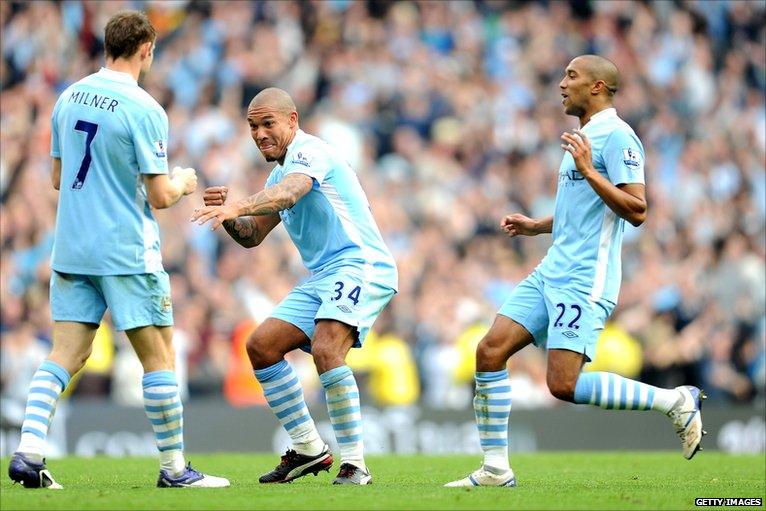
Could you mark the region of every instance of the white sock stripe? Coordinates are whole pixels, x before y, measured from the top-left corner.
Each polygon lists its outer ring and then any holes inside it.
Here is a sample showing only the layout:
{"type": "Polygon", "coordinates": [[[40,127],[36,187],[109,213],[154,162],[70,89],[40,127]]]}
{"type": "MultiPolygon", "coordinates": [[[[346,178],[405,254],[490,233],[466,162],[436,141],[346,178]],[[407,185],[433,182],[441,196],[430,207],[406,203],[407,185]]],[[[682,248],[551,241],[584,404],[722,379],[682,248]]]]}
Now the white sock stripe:
{"type": "Polygon", "coordinates": [[[606,407],[607,397],[609,389],[608,373],[602,372],[600,375],[600,380],[599,382],[601,390],[601,394],[599,400],[598,406],[604,408],[606,407]]]}
{"type": "MultiPolygon", "coordinates": [[[[31,422],[25,421],[22,427],[24,429],[32,429],[46,435],[49,428],[41,425],[38,421],[31,422]]],[[[28,435],[31,433],[23,432],[22,435],[28,435]]],[[[34,437],[37,438],[39,437],[34,437]]]]}
{"type": "Polygon", "coordinates": [[[46,380],[38,379],[33,378],[30,384],[29,388],[44,388],[55,391],[55,392],[60,393],[62,392],[62,385],[58,382],[54,382],[46,380]]]}
{"type": "Polygon", "coordinates": [[[181,407],[172,410],[170,414],[166,411],[165,412],[159,411],[160,412],[147,411],[145,412],[147,417],[150,419],[162,419],[170,415],[170,416],[183,413],[183,409],[181,407]]]}
{"type": "MultiPolygon", "coordinates": [[[[511,396],[512,397],[510,392],[499,392],[501,393],[493,394],[486,394],[486,399],[493,399],[491,400],[500,399],[511,399],[511,396]]],[[[484,398],[481,398],[480,401],[484,401],[484,398]]]]}
{"type": "Polygon", "coordinates": [[[637,382],[627,381],[626,398],[626,408],[630,409],[634,407],[635,403],[635,391],[637,382]]]}
{"type": "Polygon", "coordinates": [[[648,387],[645,385],[639,385],[639,391],[638,410],[642,410],[646,409],[646,406],[648,398],[648,387]]]}
{"type": "Polygon", "coordinates": [[[162,394],[172,392],[178,392],[178,385],[162,385],[160,386],[142,387],[145,394],[162,394]]]}
{"type": "Polygon", "coordinates": [[[28,401],[40,401],[44,403],[48,404],[55,408],[58,399],[53,397],[46,394],[34,392],[35,393],[30,393],[28,397],[28,401]]]}
{"type": "Polygon", "coordinates": [[[180,419],[164,424],[153,424],[152,426],[154,431],[159,433],[160,432],[164,432],[176,429],[183,426],[183,420],[181,417],[180,419]]]}
{"type": "Polygon", "coordinates": [[[290,370],[278,379],[272,381],[266,382],[260,382],[262,387],[264,391],[283,385],[287,383],[297,376],[292,368],[290,366],[290,370]]]}
{"type": "Polygon", "coordinates": [[[34,406],[27,406],[25,413],[30,414],[46,417],[52,416],[55,410],[50,410],[41,408],[34,406]]]}
{"type": "Polygon", "coordinates": [[[336,437],[341,436],[349,436],[362,433],[362,427],[363,426],[359,425],[351,427],[342,429],[337,429],[333,428],[335,433],[336,437]]]}
{"type": "Polygon", "coordinates": [[[271,409],[274,413],[278,413],[282,411],[298,404],[304,402],[304,398],[302,394],[290,400],[280,404],[276,406],[272,406],[271,409]]]}
{"type": "Polygon", "coordinates": [[[621,377],[615,374],[611,376],[611,392],[610,394],[613,408],[618,408],[619,406],[621,393],[620,384],[621,377]]]}
{"type": "Polygon", "coordinates": [[[144,405],[153,406],[161,406],[170,408],[170,407],[180,403],[180,399],[178,395],[171,398],[161,399],[153,399],[145,397],[143,401],[144,405]]]}
{"type": "Polygon", "coordinates": [[[273,394],[266,396],[267,401],[271,402],[285,396],[295,392],[302,389],[299,380],[296,384],[289,387],[273,394]]]}
{"type": "Polygon", "coordinates": [[[170,437],[156,440],[156,443],[159,448],[168,446],[183,442],[183,434],[179,434],[170,437]]]}
{"type": "Polygon", "coordinates": [[[340,423],[349,422],[355,420],[361,420],[361,410],[356,412],[336,417],[330,417],[331,423],[340,423]]]}
{"type": "Polygon", "coordinates": [[[507,430],[505,431],[480,431],[480,438],[485,438],[483,439],[492,438],[503,438],[503,439],[507,437],[507,430]]]}
{"type": "Polygon", "coordinates": [[[488,412],[504,412],[510,410],[509,405],[489,405],[485,407],[482,407],[488,412]]]}
{"type": "Polygon", "coordinates": [[[288,423],[302,416],[306,415],[310,415],[307,407],[304,407],[285,416],[286,417],[278,418],[279,422],[283,425],[288,423]]]}

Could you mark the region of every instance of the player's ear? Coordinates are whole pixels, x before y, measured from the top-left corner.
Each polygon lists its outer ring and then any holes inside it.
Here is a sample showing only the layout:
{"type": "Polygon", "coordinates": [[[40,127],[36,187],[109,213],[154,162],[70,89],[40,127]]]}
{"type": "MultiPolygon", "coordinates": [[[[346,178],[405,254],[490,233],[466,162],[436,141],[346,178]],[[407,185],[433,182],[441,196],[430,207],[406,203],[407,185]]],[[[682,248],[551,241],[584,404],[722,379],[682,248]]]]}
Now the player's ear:
{"type": "Polygon", "coordinates": [[[603,92],[606,92],[606,86],[605,81],[601,80],[596,80],[593,85],[591,89],[591,94],[593,95],[597,95],[603,92]]]}
{"type": "Polygon", "coordinates": [[[294,111],[290,113],[289,118],[289,126],[292,128],[298,125],[298,112],[294,111]]]}
{"type": "Polygon", "coordinates": [[[139,48],[139,52],[141,60],[146,60],[152,55],[152,51],[154,43],[153,41],[149,41],[142,44],[139,48]]]}

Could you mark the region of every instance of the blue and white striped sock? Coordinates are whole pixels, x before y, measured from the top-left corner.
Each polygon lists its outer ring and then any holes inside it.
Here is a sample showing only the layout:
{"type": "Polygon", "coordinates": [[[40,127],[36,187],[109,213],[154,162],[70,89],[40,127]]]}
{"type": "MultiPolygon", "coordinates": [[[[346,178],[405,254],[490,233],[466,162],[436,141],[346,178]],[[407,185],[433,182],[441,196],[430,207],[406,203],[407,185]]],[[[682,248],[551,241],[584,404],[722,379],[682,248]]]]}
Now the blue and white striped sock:
{"type": "Polygon", "coordinates": [[[363,435],[359,393],[357,385],[351,369],[347,366],[343,365],[328,371],[320,375],[320,379],[325,389],[326,401],[330,419],[341,454],[341,463],[349,463],[366,471],[363,453],[363,435]]]}
{"type": "Polygon", "coordinates": [[[43,458],[48,431],[54,414],[59,397],[70,381],[70,375],[63,367],[49,360],[45,360],[39,367],[35,373],[30,384],[27,401],[25,415],[22,426],[20,442],[17,451],[43,458]]]}
{"type": "Polygon", "coordinates": [[[144,403],[145,412],[153,427],[157,447],[159,451],[161,469],[168,471],[172,475],[180,474],[184,470],[185,462],[183,452],[184,447],[183,438],[183,406],[179,395],[176,377],[172,371],[166,370],[145,373],[142,380],[144,403]]]}
{"type": "Polygon", "coordinates": [[[511,407],[511,389],[507,370],[491,372],[476,372],[475,379],[475,396],[473,402],[481,447],[484,453],[484,465],[493,468],[506,471],[510,469],[508,457],[508,424],[511,407]]]}
{"type": "Polygon", "coordinates": [[[264,394],[271,409],[291,438],[294,448],[298,453],[310,456],[315,456],[322,452],[325,444],[321,439],[304,400],[304,396],[300,382],[291,365],[284,359],[272,366],[254,371],[256,377],[263,388],[264,394]]]}
{"type": "Polygon", "coordinates": [[[681,397],[679,391],[672,389],[664,389],[626,378],[613,373],[601,372],[582,372],[578,378],[575,389],[574,402],[578,404],[589,404],[606,409],[633,410],[646,410],[651,409],[660,411],[666,414],[671,410],[681,397]]]}

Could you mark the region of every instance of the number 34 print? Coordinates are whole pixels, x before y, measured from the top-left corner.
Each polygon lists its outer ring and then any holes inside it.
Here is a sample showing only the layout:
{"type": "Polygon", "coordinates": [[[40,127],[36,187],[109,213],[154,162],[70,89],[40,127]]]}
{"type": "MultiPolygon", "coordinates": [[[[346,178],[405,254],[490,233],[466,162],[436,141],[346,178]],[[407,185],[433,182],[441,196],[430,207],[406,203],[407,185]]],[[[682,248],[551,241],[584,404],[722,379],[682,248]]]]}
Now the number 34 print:
{"type": "Polygon", "coordinates": [[[335,282],[335,287],[333,295],[331,298],[332,301],[336,301],[339,300],[345,296],[348,300],[352,301],[355,306],[357,305],[360,298],[361,288],[360,286],[355,286],[351,290],[347,292],[347,288],[342,281],[335,282]]]}

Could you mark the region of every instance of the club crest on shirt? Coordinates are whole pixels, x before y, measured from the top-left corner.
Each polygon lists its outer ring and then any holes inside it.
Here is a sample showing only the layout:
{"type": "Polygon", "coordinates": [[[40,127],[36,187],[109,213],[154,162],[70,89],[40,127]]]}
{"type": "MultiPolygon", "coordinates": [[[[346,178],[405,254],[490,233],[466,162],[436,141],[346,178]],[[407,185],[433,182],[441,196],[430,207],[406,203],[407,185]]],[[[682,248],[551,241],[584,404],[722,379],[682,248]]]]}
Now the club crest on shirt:
{"type": "Polygon", "coordinates": [[[296,164],[302,165],[307,167],[311,167],[311,157],[305,153],[299,151],[292,159],[291,163],[296,164]]]}
{"type": "Polygon", "coordinates": [[[156,140],[154,143],[154,153],[156,157],[161,158],[166,158],[167,154],[166,153],[166,147],[164,141],[160,139],[161,140],[156,140]]]}
{"type": "Polygon", "coordinates": [[[622,148],[623,161],[626,166],[636,167],[640,167],[641,163],[641,156],[639,152],[634,149],[630,148],[622,148]]]}

